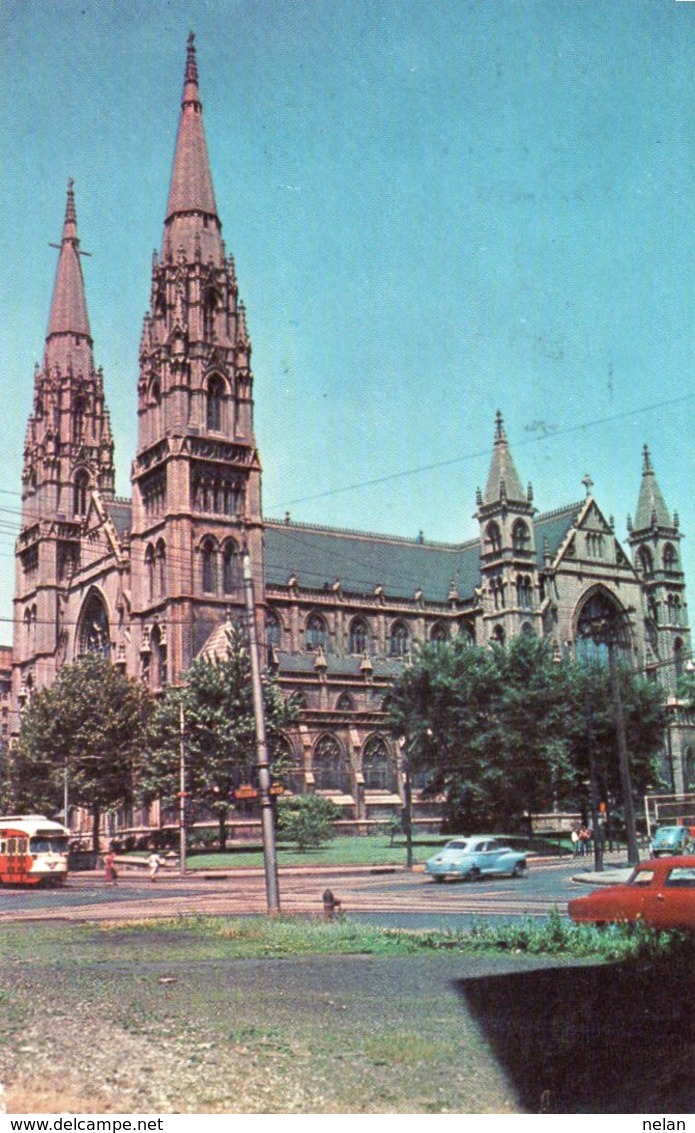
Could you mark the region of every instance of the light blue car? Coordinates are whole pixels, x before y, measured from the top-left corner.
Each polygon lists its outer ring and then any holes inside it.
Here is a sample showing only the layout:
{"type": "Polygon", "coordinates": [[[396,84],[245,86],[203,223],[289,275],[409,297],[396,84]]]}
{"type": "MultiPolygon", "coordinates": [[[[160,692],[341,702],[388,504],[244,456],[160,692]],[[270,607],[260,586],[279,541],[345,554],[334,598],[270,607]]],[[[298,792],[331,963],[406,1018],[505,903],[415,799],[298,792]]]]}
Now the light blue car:
{"type": "Polygon", "coordinates": [[[425,869],[435,882],[458,878],[474,881],[484,876],[508,876],[517,878],[525,875],[528,868],[526,854],[515,851],[493,837],[481,835],[467,838],[456,838],[448,842],[441,851],[426,862],[425,869]]]}
{"type": "Polygon", "coordinates": [[[651,854],[653,858],[663,855],[680,855],[692,853],[693,840],[687,827],[681,825],[661,827],[655,831],[651,843],[651,854]]]}

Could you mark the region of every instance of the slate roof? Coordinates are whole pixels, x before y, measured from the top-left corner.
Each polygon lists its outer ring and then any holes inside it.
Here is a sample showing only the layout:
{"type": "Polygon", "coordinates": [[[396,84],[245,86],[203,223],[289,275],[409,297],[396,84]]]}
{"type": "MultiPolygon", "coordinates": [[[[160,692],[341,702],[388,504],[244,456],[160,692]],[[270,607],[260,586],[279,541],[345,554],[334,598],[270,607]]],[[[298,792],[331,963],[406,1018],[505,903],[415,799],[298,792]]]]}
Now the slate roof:
{"type": "Polygon", "coordinates": [[[265,567],[267,584],[284,586],[294,574],[300,587],[317,590],[329,589],[337,579],[345,592],[372,596],[380,584],[388,597],[412,600],[416,591],[420,588],[426,601],[447,602],[452,580],[460,596],[471,595],[479,582],[479,544],[477,540],[460,546],[422,542],[394,537],[267,521],[265,529],[265,567]]]}
{"type": "Polygon", "coordinates": [[[132,523],[132,501],[119,498],[115,498],[107,503],[106,505],[109,516],[115,527],[120,540],[129,535],[132,523]]]}
{"type": "Polygon", "coordinates": [[[546,540],[550,553],[555,556],[573,525],[576,516],[578,516],[586,501],[581,501],[536,517],[534,526],[536,543],[537,565],[539,569],[543,566],[544,549],[546,540]]]}
{"type": "MultiPolygon", "coordinates": [[[[394,537],[267,520],[265,527],[265,571],[267,585],[285,586],[293,574],[302,589],[329,590],[338,579],[345,593],[372,596],[378,584],[382,586],[388,598],[412,600],[416,591],[422,590],[424,601],[446,603],[453,583],[461,600],[471,599],[480,583],[480,547],[478,539],[457,545],[423,542],[394,537]]],[[[545,539],[552,555],[556,554],[583,505],[574,503],[537,517],[535,521],[538,566],[542,566],[545,539]]]]}

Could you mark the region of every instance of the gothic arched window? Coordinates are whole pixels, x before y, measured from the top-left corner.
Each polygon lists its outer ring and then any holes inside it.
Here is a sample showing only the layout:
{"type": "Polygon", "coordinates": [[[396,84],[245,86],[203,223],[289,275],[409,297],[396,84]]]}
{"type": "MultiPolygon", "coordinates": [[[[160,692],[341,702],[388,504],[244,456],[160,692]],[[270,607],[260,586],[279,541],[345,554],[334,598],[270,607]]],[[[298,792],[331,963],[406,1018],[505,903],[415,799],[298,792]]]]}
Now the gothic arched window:
{"type": "Polygon", "coordinates": [[[306,650],[312,652],[316,652],[320,648],[325,650],[327,639],[327,635],[326,624],[323,618],[317,614],[313,614],[308,617],[306,628],[306,650]]]}
{"type": "Polygon", "coordinates": [[[448,627],[439,621],[432,628],[430,635],[430,641],[436,645],[440,645],[448,642],[450,636],[448,627]]]}
{"type": "Polygon", "coordinates": [[[630,649],[630,637],[623,610],[615,600],[607,594],[599,591],[591,594],[580,610],[577,620],[575,651],[576,659],[581,662],[607,664],[609,657],[609,648],[611,643],[620,650],[630,649]]]}
{"type": "Polygon", "coordinates": [[[86,515],[89,484],[89,475],[83,468],[76,473],[73,486],[73,514],[78,517],[82,517],[86,515]]]}
{"type": "Polygon", "coordinates": [[[242,562],[238,547],[233,540],[227,540],[223,547],[222,558],[223,592],[226,596],[238,593],[242,587],[242,562]]]}
{"type": "Polygon", "coordinates": [[[512,542],[514,551],[522,553],[529,551],[530,547],[530,533],[527,525],[524,521],[519,519],[514,524],[512,532],[512,542]]]}
{"type": "Polygon", "coordinates": [[[683,642],[681,638],[677,638],[674,643],[673,649],[674,653],[674,663],[675,675],[677,679],[683,676],[684,670],[684,655],[683,642]]]}
{"type": "Polygon", "coordinates": [[[225,391],[224,383],[219,376],[215,375],[208,381],[207,392],[207,431],[218,432],[222,431],[224,397],[225,391]]]}
{"type": "Polygon", "coordinates": [[[389,641],[389,652],[391,656],[398,657],[403,657],[408,653],[410,637],[407,625],[403,621],[398,621],[392,626],[389,641]]]}
{"type": "Polygon", "coordinates": [[[154,551],[151,545],[148,545],[145,554],[145,569],[147,585],[147,597],[150,602],[154,598],[154,551]]]}
{"type": "Polygon", "coordinates": [[[385,741],[380,736],[373,736],[367,742],[364,749],[362,761],[362,767],[365,789],[392,793],[396,791],[397,784],[394,760],[390,757],[385,741]]]}
{"type": "Polygon", "coordinates": [[[363,654],[367,651],[368,643],[368,627],[366,622],[361,618],[354,618],[350,624],[348,649],[351,654],[363,654]]]}
{"type": "Polygon", "coordinates": [[[533,590],[530,577],[525,575],[518,575],[516,580],[517,598],[517,603],[519,607],[526,609],[532,608],[533,602],[533,590]]]}
{"type": "Polygon", "coordinates": [[[653,561],[650,549],[646,545],[641,545],[638,550],[637,555],[637,567],[639,572],[645,577],[650,577],[653,573],[653,561]]]}
{"type": "Polygon", "coordinates": [[[355,703],[352,696],[346,692],[342,692],[338,698],[336,705],[336,709],[342,711],[355,711],[355,703]]]}
{"type": "Polygon", "coordinates": [[[273,611],[267,610],[265,616],[266,645],[280,647],[281,643],[282,629],[280,620],[277,614],[273,611]]]}
{"type": "Polygon", "coordinates": [[[337,740],[332,735],[324,735],[316,743],[313,756],[313,769],[316,789],[343,794],[351,794],[350,776],[346,758],[337,740]]]}
{"type": "Polygon", "coordinates": [[[496,522],[490,522],[486,529],[485,538],[488,551],[495,554],[500,553],[502,544],[500,528],[496,522]]]}
{"type": "Polygon", "coordinates": [[[159,625],[155,625],[150,635],[151,656],[150,671],[150,685],[153,690],[159,690],[165,687],[167,683],[167,648],[165,635],[159,625]]]}
{"type": "Polygon", "coordinates": [[[506,636],[504,629],[501,625],[497,625],[494,629],[492,635],[492,641],[499,645],[504,645],[506,636]]]}
{"type": "Polygon", "coordinates": [[[677,553],[673,545],[668,542],[663,549],[663,561],[664,571],[671,572],[678,570],[678,560],[677,553]]]}
{"type": "Polygon", "coordinates": [[[100,655],[108,659],[110,655],[110,635],[108,614],[103,599],[96,591],[92,591],[87,598],[78,622],[77,645],[79,657],[90,653],[100,655]]]}
{"type": "Polygon", "coordinates": [[[73,418],[72,422],[73,428],[73,443],[78,444],[83,440],[84,423],[84,417],[86,405],[84,397],[77,397],[73,406],[73,418]]]}
{"type": "Polygon", "coordinates": [[[164,541],[160,539],[157,544],[155,556],[156,568],[156,583],[157,593],[160,598],[166,595],[166,549],[164,541]]]}
{"type": "Polygon", "coordinates": [[[201,573],[202,589],[205,594],[212,594],[216,593],[217,587],[217,575],[216,546],[213,538],[206,538],[201,545],[201,573]]]}

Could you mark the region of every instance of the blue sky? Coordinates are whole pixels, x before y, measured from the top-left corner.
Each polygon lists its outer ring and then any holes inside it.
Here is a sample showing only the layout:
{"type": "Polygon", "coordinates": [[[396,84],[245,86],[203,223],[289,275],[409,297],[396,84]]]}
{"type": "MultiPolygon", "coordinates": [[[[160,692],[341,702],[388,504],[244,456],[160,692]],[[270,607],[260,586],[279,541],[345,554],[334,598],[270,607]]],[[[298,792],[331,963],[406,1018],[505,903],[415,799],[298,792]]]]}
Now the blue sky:
{"type": "Polygon", "coordinates": [[[194,29],[211,166],[227,247],[234,255],[253,345],[257,435],[264,467],[264,513],[325,524],[456,542],[474,535],[475,487],[485,484],[496,409],[500,407],[522,482],[532,481],[539,511],[583,498],[582,477],[590,472],[596,499],[622,539],[640,487],[642,444],[648,442],[667,505],[680,513],[691,592],[695,573],[694,463],[695,279],[695,4],[673,0],[299,0],[120,0],[116,5],[88,0],[0,0],[4,111],[0,128],[4,167],[0,196],[5,235],[0,273],[3,403],[0,427],[3,475],[0,503],[0,641],[9,642],[22,449],[36,363],[42,355],[64,210],[67,177],[74,178],[91,327],[115,431],[119,494],[129,495],[128,473],[135,446],[137,355],[143,314],[148,306],[151,253],[160,243],[179,108],[187,33],[194,29]]]}

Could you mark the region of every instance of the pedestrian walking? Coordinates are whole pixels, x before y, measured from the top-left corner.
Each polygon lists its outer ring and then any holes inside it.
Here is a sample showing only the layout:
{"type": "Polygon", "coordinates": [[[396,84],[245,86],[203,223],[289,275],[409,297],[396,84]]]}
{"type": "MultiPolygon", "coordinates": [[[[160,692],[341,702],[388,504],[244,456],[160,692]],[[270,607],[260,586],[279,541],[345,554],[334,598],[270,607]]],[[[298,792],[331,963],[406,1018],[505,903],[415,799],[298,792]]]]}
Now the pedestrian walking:
{"type": "Polygon", "coordinates": [[[115,855],[114,851],[110,849],[104,860],[105,876],[105,884],[108,886],[116,886],[118,879],[118,874],[115,863],[115,855]]]}
{"type": "Polygon", "coordinates": [[[580,833],[581,845],[581,851],[582,855],[588,855],[591,851],[591,843],[593,836],[593,831],[588,827],[583,827],[580,833]]]}
{"type": "Polygon", "coordinates": [[[575,827],[571,832],[571,840],[572,844],[573,856],[575,857],[579,854],[580,850],[580,833],[579,829],[575,827]]]}
{"type": "Polygon", "coordinates": [[[160,868],[163,864],[162,860],[156,852],[153,852],[148,859],[149,876],[151,881],[155,881],[160,868]]]}

